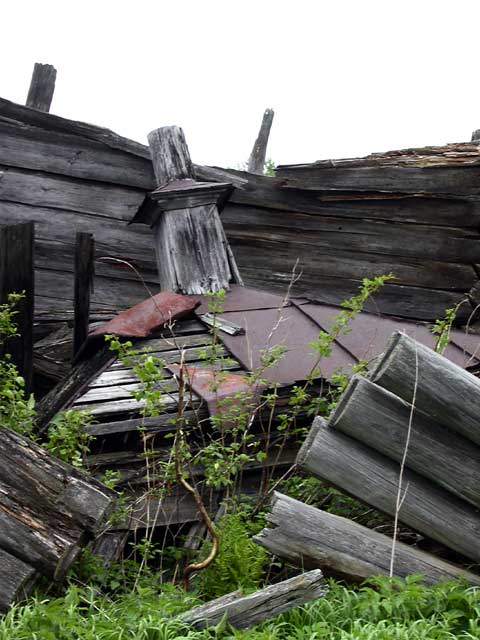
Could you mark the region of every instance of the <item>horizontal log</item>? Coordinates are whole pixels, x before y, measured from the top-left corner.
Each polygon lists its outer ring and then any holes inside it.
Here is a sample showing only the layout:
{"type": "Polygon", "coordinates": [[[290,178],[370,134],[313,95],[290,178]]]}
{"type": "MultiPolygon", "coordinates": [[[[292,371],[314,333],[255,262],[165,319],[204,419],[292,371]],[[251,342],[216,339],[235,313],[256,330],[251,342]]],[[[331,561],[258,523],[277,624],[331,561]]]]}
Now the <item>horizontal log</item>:
{"type": "Polygon", "coordinates": [[[426,167],[391,166],[342,168],[338,167],[318,167],[314,165],[309,165],[285,167],[277,167],[276,173],[277,177],[282,179],[285,186],[303,189],[323,191],[337,190],[358,192],[363,191],[380,191],[409,193],[464,195],[480,195],[480,188],[478,184],[479,167],[466,165],[455,167],[444,166],[426,167]]]}
{"type": "Polygon", "coordinates": [[[181,615],[179,619],[198,629],[203,629],[219,624],[223,619],[229,625],[238,629],[245,629],[288,610],[324,596],[329,589],[320,570],[313,570],[265,588],[246,596],[237,591],[201,605],[181,615]]]}
{"type": "Polygon", "coordinates": [[[415,224],[407,223],[390,223],[379,220],[358,220],[291,212],[280,214],[272,210],[234,205],[227,205],[222,213],[222,220],[229,236],[248,238],[262,237],[274,241],[286,241],[303,243],[321,249],[337,249],[356,253],[379,254],[417,258],[422,257],[428,260],[469,264],[479,262],[480,253],[479,242],[480,236],[476,230],[457,227],[444,228],[432,225],[424,229],[415,224]]]}
{"type": "MultiPolygon", "coordinates": [[[[79,136],[99,142],[111,149],[119,150],[139,158],[139,167],[148,167],[149,153],[146,146],[121,136],[105,128],[60,117],[56,115],[43,113],[5,99],[0,98],[0,117],[9,120],[13,120],[48,130],[79,136]]],[[[152,183],[153,181],[153,170],[152,172],[152,183]]]]}
{"type": "Polygon", "coordinates": [[[30,592],[35,581],[38,576],[34,568],[12,555],[0,549],[0,565],[2,568],[0,575],[0,612],[3,613],[7,611],[12,603],[24,599],[30,592]]]}
{"type": "Polygon", "coordinates": [[[282,179],[254,175],[239,171],[219,169],[214,167],[196,166],[196,172],[199,179],[233,183],[235,187],[229,201],[234,204],[249,205],[255,208],[264,208],[279,211],[291,211],[346,218],[378,220],[415,223],[423,225],[441,225],[457,227],[478,227],[480,220],[480,202],[474,197],[430,196],[414,194],[372,192],[360,193],[338,192],[322,193],[284,187],[282,179]]]}
{"type": "Polygon", "coordinates": [[[475,506],[480,508],[480,448],[465,438],[440,425],[428,416],[417,410],[412,413],[410,404],[366,379],[354,375],[327,423],[327,428],[334,428],[394,460],[400,464],[407,447],[406,460],[407,467],[475,506]]]}
{"type": "Polygon", "coordinates": [[[85,137],[41,128],[5,119],[0,117],[0,164],[14,167],[63,175],[83,179],[110,183],[150,190],[154,187],[150,163],[140,160],[135,156],[120,150],[113,150],[104,144],[85,137]]]}
{"type": "Polygon", "coordinates": [[[395,333],[385,351],[383,357],[372,371],[370,376],[372,381],[410,403],[415,389],[415,407],[434,418],[437,422],[460,434],[478,445],[480,444],[480,380],[432,350],[419,344],[411,338],[400,333],[395,333]]]}
{"type": "MultiPolygon", "coordinates": [[[[322,420],[317,418],[299,453],[297,462],[301,468],[381,511],[391,516],[395,515],[399,478],[399,465],[368,447],[334,430],[322,426],[322,420]]],[[[410,470],[405,469],[403,499],[399,515],[400,521],[413,529],[478,562],[480,558],[480,516],[472,506],[410,470]]]]}
{"type": "Polygon", "coordinates": [[[0,201],[7,201],[47,208],[81,212],[130,222],[144,200],[145,194],[143,190],[85,180],[80,180],[51,173],[45,173],[4,166],[0,166],[0,201]]]}
{"type": "Polygon", "coordinates": [[[468,291],[478,281],[478,277],[472,265],[422,259],[421,257],[403,257],[380,254],[355,252],[332,248],[324,248],[320,251],[312,251],[312,247],[302,241],[301,236],[293,236],[289,239],[280,241],[270,239],[267,234],[255,236],[251,233],[244,235],[242,230],[230,232],[228,225],[226,228],[234,253],[242,271],[245,267],[262,271],[284,272],[298,260],[298,269],[303,271],[309,279],[331,277],[350,279],[371,278],[380,274],[394,273],[396,284],[422,287],[468,291]]]}
{"type": "MultiPolygon", "coordinates": [[[[321,568],[324,572],[360,581],[373,576],[389,575],[392,540],[388,537],[349,520],[306,505],[285,495],[276,492],[272,500],[271,511],[267,515],[267,527],[253,539],[272,553],[300,566],[321,568]]],[[[463,569],[403,543],[397,542],[395,550],[394,575],[402,578],[414,574],[423,574],[423,583],[434,584],[441,581],[461,578],[474,585],[480,584],[480,575],[476,575],[463,569]]]]}

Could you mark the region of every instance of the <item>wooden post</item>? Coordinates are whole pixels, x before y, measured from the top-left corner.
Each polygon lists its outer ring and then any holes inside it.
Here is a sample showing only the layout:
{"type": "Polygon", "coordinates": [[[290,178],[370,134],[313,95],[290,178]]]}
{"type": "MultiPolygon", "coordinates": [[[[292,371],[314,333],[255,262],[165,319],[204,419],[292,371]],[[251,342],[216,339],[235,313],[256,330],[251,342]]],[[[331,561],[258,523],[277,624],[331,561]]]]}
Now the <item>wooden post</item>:
{"type": "MultiPolygon", "coordinates": [[[[227,241],[216,204],[202,205],[166,210],[161,210],[154,225],[158,269],[161,289],[188,294],[198,294],[229,288],[229,283],[235,279],[236,266],[229,255],[227,241]]],[[[148,137],[155,176],[159,189],[175,183],[179,185],[187,183],[195,184],[195,173],[183,132],[181,128],[174,126],[161,128],[151,132],[148,137]]]]}
{"type": "Polygon", "coordinates": [[[274,112],[272,109],[266,109],[264,113],[259,133],[252,150],[248,163],[248,172],[256,174],[263,174],[265,160],[270,131],[273,122],[274,112]]]}
{"type": "Polygon", "coordinates": [[[11,355],[11,361],[17,366],[19,373],[25,380],[25,390],[28,394],[32,389],[33,366],[33,335],[34,301],[34,222],[29,222],[0,227],[0,304],[7,303],[9,293],[16,293],[25,292],[24,297],[16,306],[16,314],[14,318],[20,336],[9,339],[3,350],[11,355]]]}
{"type": "Polygon", "coordinates": [[[90,293],[93,288],[94,266],[94,239],[92,234],[81,232],[76,233],[74,276],[74,325],[73,348],[73,357],[75,357],[87,338],[89,325],[90,293]]]}
{"type": "Polygon", "coordinates": [[[49,112],[54,93],[57,70],[51,65],[47,64],[35,63],[26,103],[26,106],[45,112],[49,112]]]}
{"type": "MultiPolygon", "coordinates": [[[[323,571],[352,580],[361,581],[372,576],[389,575],[389,569],[392,540],[386,536],[345,518],[328,513],[279,493],[275,493],[272,502],[272,511],[266,516],[269,526],[253,539],[275,555],[279,556],[298,566],[319,568],[323,571]]],[[[393,574],[402,578],[412,574],[422,574],[424,583],[433,584],[442,580],[463,579],[472,584],[480,585],[480,575],[469,572],[425,552],[397,541],[393,574]]]]}

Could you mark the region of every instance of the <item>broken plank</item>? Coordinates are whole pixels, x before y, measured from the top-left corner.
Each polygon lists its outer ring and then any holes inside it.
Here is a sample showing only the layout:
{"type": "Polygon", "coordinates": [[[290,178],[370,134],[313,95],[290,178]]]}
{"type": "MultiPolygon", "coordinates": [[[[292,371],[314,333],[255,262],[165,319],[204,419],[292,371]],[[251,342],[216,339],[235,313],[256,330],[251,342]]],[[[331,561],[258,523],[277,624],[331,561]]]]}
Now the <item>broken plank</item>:
{"type": "Polygon", "coordinates": [[[77,232],[76,236],[75,255],[74,284],[74,317],[73,340],[73,358],[76,356],[88,337],[90,306],[90,295],[93,288],[93,283],[95,271],[94,262],[94,239],[91,233],[77,232]]]}
{"type": "MultiPolygon", "coordinates": [[[[394,516],[396,509],[400,469],[398,464],[350,437],[324,426],[323,420],[317,417],[298,455],[297,462],[300,468],[333,485],[390,516],[394,516]]],[[[399,517],[400,522],[454,550],[476,561],[480,561],[480,517],[475,508],[407,468],[403,478],[403,497],[399,517]]]]}
{"type": "MultiPolygon", "coordinates": [[[[321,568],[324,572],[359,582],[374,576],[389,575],[392,540],[388,537],[345,518],[331,514],[276,492],[272,498],[271,510],[267,515],[267,527],[253,539],[275,555],[279,556],[298,566],[321,568]]],[[[395,548],[394,575],[403,578],[413,574],[422,574],[424,584],[434,584],[444,580],[463,579],[471,584],[480,585],[480,575],[476,575],[463,569],[398,541],[395,548]]]]}
{"type": "Polygon", "coordinates": [[[238,629],[245,629],[260,623],[267,619],[313,600],[323,597],[329,589],[320,570],[314,570],[267,587],[261,590],[245,596],[238,592],[231,593],[201,605],[181,615],[179,619],[198,629],[203,629],[219,624],[223,619],[229,625],[238,629]]]}
{"type": "Polygon", "coordinates": [[[401,333],[394,333],[381,360],[377,364],[370,375],[372,381],[402,398],[407,402],[411,402],[415,392],[415,407],[433,418],[441,424],[458,433],[478,445],[480,444],[480,380],[460,367],[452,363],[441,355],[418,343],[413,339],[401,333]]]}

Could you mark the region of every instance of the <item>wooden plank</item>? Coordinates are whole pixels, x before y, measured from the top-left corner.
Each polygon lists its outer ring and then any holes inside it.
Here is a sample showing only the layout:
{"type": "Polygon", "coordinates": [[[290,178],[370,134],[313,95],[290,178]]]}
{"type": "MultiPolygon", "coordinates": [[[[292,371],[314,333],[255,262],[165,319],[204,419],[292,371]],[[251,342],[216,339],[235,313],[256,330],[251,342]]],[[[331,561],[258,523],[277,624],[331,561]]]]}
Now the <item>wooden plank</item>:
{"type": "Polygon", "coordinates": [[[223,621],[237,629],[245,629],[293,608],[322,597],[327,593],[328,587],[320,570],[314,570],[267,587],[261,590],[245,596],[238,592],[228,594],[190,610],[180,616],[181,620],[197,629],[205,629],[216,625],[223,621]]]}
{"type": "Polygon", "coordinates": [[[94,241],[93,234],[79,232],[76,236],[75,259],[74,288],[74,318],[73,341],[73,356],[76,356],[88,337],[89,325],[90,301],[90,294],[93,287],[93,282],[95,270],[94,263],[94,241]]]}
{"type": "Polygon", "coordinates": [[[415,388],[415,407],[433,418],[439,423],[460,434],[478,445],[480,444],[480,380],[457,365],[405,335],[395,332],[383,356],[371,373],[371,380],[380,386],[390,391],[406,401],[411,402],[415,388]]]}
{"type": "Polygon", "coordinates": [[[54,132],[65,133],[73,135],[102,143],[107,148],[122,151],[138,158],[137,163],[138,170],[146,173],[150,171],[152,188],[153,186],[153,173],[149,159],[148,147],[139,143],[123,137],[107,129],[86,123],[70,120],[56,115],[43,113],[13,102],[0,98],[0,119],[13,120],[54,132]]]}
{"type": "MultiPolygon", "coordinates": [[[[395,515],[399,478],[399,465],[368,447],[334,430],[324,427],[322,419],[316,418],[297,459],[300,468],[333,485],[379,510],[391,516],[395,515]]],[[[413,529],[478,562],[480,558],[480,516],[472,506],[406,468],[404,475],[402,504],[399,514],[400,521],[413,529]]]]}
{"type": "Polygon", "coordinates": [[[473,265],[422,259],[419,255],[415,257],[404,257],[382,254],[356,252],[335,248],[322,248],[318,251],[312,251],[312,246],[302,242],[301,238],[292,234],[291,238],[283,240],[271,240],[268,236],[259,233],[256,237],[250,233],[245,234],[237,227],[229,236],[239,267],[243,270],[247,268],[281,273],[293,268],[298,259],[298,267],[309,279],[316,278],[333,277],[345,279],[360,279],[364,277],[370,278],[380,274],[394,273],[395,277],[394,282],[402,285],[468,291],[478,278],[473,265]]]}
{"type": "Polygon", "coordinates": [[[5,304],[10,293],[24,293],[24,297],[16,304],[14,320],[17,326],[18,336],[10,339],[3,347],[2,352],[10,354],[12,363],[16,365],[19,373],[25,380],[25,393],[29,393],[32,387],[33,375],[33,329],[35,284],[34,279],[33,245],[34,241],[34,226],[33,221],[21,224],[14,224],[7,226],[0,226],[0,304],[5,304]]]}
{"type": "Polygon", "coordinates": [[[319,168],[314,165],[293,167],[277,167],[276,175],[289,187],[312,190],[325,191],[335,190],[360,192],[365,191],[374,191],[411,193],[461,195],[480,195],[480,190],[478,183],[478,167],[465,165],[457,167],[442,166],[432,167],[418,167],[398,166],[339,168],[341,167],[319,168]]]}
{"type": "MultiPolygon", "coordinates": [[[[153,187],[151,170],[149,163],[139,162],[137,157],[119,150],[113,150],[104,144],[87,138],[28,125],[0,118],[0,164],[37,171],[43,171],[61,175],[134,187],[149,190],[153,187]]],[[[38,114],[37,110],[28,110],[38,114]]]]}
{"type": "MultiPolygon", "coordinates": [[[[327,573],[345,577],[350,580],[361,581],[372,576],[389,575],[389,570],[392,540],[386,536],[347,519],[320,510],[279,493],[275,492],[267,518],[268,526],[253,539],[272,553],[302,567],[317,567],[327,573]]],[[[423,574],[423,583],[434,584],[441,581],[461,578],[474,585],[480,584],[480,576],[472,573],[401,542],[397,542],[395,554],[394,575],[402,578],[414,574],[423,574]]]]}
{"type": "Polygon", "coordinates": [[[47,208],[73,211],[107,217],[129,222],[133,219],[145,196],[145,191],[113,184],[102,183],[36,171],[31,171],[14,167],[0,166],[0,201],[7,201],[47,208]]]}
{"type": "Polygon", "coordinates": [[[379,220],[347,220],[332,216],[314,216],[302,213],[291,212],[281,215],[271,210],[233,205],[228,205],[221,215],[228,234],[246,238],[262,237],[274,241],[297,241],[318,249],[338,249],[355,253],[380,254],[418,258],[423,256],[427,260],[473,264],[477,262],[480,255],[479,242],[480,236],[476,230],[451,227],[447,229],[433,225],[424,230],[412,223],[398,223],[392,224],[379,220]]]}
{"type": "Polygon", "coordinates": [[[269,137],[274,115],[274,111],[271,109],[266,109],[263,115],[261,126],[248,161],[248,172],[255,174],[263,174],[269,137]]]}
{"type": "Polygon", "coordinates": [[[2,569],[0,576],[0,612],[6,613],[13,602],[23,600],[31,591],[33,584],[38,576],[35,569],[23,561],[1,549],[0,550],[0,565],[2,569]]]}
{"type": "Polygon", "coordinates": [[[400,464],[407,447],[406,467],[427,478],[453,494],[477,507],[480,507],[480,449],[470,441],[416,410],[411,415],[411,405],[398,397],[364,378],[354,376],[327,422],[327,428],[334,428],[394,460],[400,464]],[[407,445],[407,436],[410,426],[410,437],[407,445]]]}
{"type": "Polygon", "coordinates": [[[35,63],[33,71],[30,85],[26,102],[26,106],[35,109],[45,112],[49,112],[54,93],[57,70],[51,65],[47,64],[35,63]]]}
{"type": "Polygon", "coordinates": [[[254,208],[271,209],[276,211],[297,212],[323,216],[416,223],[424,225],[431,225],[474,228],[480,224],[480,203],[475,196],[452,196],[447,194],[440,196],[413,194],[370,192],[363,193],[335,192],[315,192],[289,188],[285,188],[281,179],[262,176],[258,176],[235,170],[227,170],[203,166],[195,166],[198,179],[232,183],[235,187],[229,201],[234,204],[249,205],[254,208]]]}
{"type": "Polygon", "coordinates": [[[71,405],[88,387],[89,382],[109,366],[116,356],[105,346],[93,356],[87,360],[76,365],[72,370],[69,376],[55,387],[38,403],[37,408],[36,427],[39,432],[43,432],[47,427],[51,419],[61,410],[71,405]]]}

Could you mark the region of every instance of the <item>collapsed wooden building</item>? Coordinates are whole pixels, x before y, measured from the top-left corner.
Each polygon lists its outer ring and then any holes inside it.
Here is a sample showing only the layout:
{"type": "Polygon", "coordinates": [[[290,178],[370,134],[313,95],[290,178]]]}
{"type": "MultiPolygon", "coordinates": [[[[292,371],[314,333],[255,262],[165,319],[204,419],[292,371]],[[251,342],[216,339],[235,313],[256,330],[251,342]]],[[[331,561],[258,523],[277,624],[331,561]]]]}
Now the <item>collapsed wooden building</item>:
{"type": "MultiPolygon", "coordinates": [[[[152,528],[194,535],[198,530],[198,504],[181,487],[160,498],[149,483],[169,456],[179,408],[179,382],[184,374],[189,391],[181,412],[198,425],[197,447],[205,445],[211,417],[218,413],[218,388],[212,398],[208,371],[228,370],[224,393],[231,398],[254,372],[263,369],[258,392],[275,389],[275,408],[267,410],[267,422],[288,411],[291,389],[308,381],[319,363],[309,347],[321,331],[328,331],[342,301],[355,294],[363,279],[392,272],[395,278],[383,286],[351,324],[351,332],[336,336],[330,359],[323,361],[308,390],[319,398],[339,371],[378,357],[394,331],[404,332],[430,348],[436,343],[429,324],[454,307],[457,327],[451,330],[445,357],[456,365],[475,371],[479,364],[476,319],[479,296],[480,149],[474,142],[372,155],[367,158],[278,167],[275,178],[192,164],[182,129],[167,126],[149,134],[149,148],[102,128],[61,118],[35,106],[22,106],[0,98],[0,304],[14,289],[27,291],[19,316],[24,336],[14,345],[19,368],[39,396],[37,427],[41,433],[61,409],[88,409],[96,422],[85,427],[92,439],[87,464],[94,477],[113,470],[133,505],[130,515],[97,541],[97,550],[110,560],[118,554],[128,536],[152,528]],[[131,339],[138,354],[149,352],[163,362],[162,379],[157,386],[162,409],[157,416],[144,417],[144,401],[134,396],[143,387],[131,364],[126,364],[105,346],[105,333],[131,339]],[[221,288],[227,292],[212,335],[207,293],[221,288]],[[262,368],[262,353],[281,345],[284,354],[273,366],[262,368]],[[152,448],[148,462],[145,458],[145,441],[152,448]],[[215,341],[214,358],[207,354],[215,341]]],[[[283,434],[270,434],[266,454],[247,464],[238,490],[251,493],[295,466],[300,443],[295,436],[277,453],[283,434]]],[[[204,497],[215,514],[223,492],[208,490],[204,497]]],[[[255,413],[255,430],[262,438],[262,410],[255,413]]],[[[298,426],[309,427],[312,416],[299,412],[298,426]]],[[[201,481],[201,468],[192,472],[201,481]]]]}

